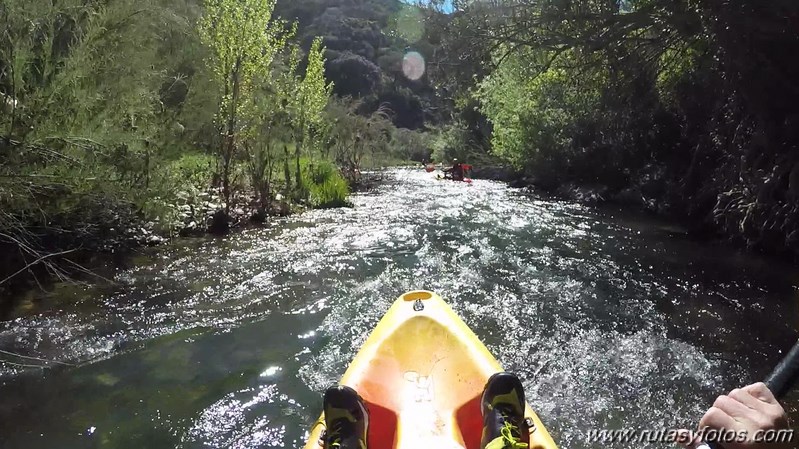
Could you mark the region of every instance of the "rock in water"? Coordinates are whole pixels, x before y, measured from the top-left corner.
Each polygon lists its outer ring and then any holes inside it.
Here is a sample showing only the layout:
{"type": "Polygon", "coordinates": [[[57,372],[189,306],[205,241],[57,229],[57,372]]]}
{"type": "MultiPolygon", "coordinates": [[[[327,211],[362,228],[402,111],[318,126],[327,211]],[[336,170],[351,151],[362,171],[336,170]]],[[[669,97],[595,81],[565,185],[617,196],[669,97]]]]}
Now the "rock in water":
{"type": "Polygon", "coordinates": [[[213,214],[209,220],[208,231],[213,234],[219,235],[223,235],[229,232],[230,226],[230,218],[226,212],[220,209],[213,214]]]}
{"type": "Polygon", "coordinates": [[[252,213],[250,219],[252,222],[259,223],[264,223],[268,220],[268,215],[265,209],[261,207],[260,207],[252,213]]]}

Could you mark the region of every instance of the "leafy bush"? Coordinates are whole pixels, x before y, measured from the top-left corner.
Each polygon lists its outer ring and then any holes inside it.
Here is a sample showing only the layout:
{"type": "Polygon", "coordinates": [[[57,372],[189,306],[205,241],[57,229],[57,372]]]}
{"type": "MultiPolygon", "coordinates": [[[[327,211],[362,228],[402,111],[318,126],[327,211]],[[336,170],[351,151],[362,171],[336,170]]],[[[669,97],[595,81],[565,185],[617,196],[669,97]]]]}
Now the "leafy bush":
{"type": "Polygon", "coordinates": [[[337,172],[330,178],[321,184],[315,185],[311,192],[311,201],[315,208],[325,208],[344,207],[352,205],[347,200],[349,193],[349,186],[345,179],[337,172]]]}
{"type": "Polygon", "coordinates": [[[305,189],[309,192],[311,205],[315,208],[329,208],[349,206],[350,204],[347,200],[350,190],[347,182],[333,163],[326,161],[313,161],[303,160],[304,170],[303,181],[305,189]]]}

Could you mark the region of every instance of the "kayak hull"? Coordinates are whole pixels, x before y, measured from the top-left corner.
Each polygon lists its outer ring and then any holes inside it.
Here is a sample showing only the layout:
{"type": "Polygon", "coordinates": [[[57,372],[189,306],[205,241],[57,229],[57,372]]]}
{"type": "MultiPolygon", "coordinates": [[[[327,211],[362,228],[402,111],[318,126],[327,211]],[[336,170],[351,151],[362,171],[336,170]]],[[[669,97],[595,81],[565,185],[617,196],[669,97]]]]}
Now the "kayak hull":
{"type": "MultiPolygon", "coordinates": [[[[482,430],[480,399],[485,384],[491,375],[502,370],[499,363],[471,330],[437,294],[425,291],[413,291],[399,297],[370,335],[341,379],[341,384],[354,388],[364,400],[370,415],[368,449],[409,449],[426,448],[449,449],[479,449],[482,430]]],[[[527,404],[526,414],[536,426],[531,434],[530,449],[555,449],[556,445],[535,413],[527,404]]],[[[324,425],[323,415],[310,432],[305,449],[318,449],[324,425]]]]}
{"type": "Polygon", "coordinates": [[[450,178],[442,177],[441,175],[437,175],[436,179],[438,180],[442,180],[460,182],[464,182],[470,184],[474,181],[470,178],[465,178],[461,180],[458,180],[450,178]]]}

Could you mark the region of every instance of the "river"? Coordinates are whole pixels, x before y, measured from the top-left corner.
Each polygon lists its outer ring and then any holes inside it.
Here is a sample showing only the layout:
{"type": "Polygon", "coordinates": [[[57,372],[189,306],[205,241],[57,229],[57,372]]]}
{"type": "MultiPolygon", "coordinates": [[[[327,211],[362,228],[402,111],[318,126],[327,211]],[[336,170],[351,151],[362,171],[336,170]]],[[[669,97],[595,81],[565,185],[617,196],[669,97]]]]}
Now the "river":
{"type": "MultiPolygon", "coordinates": [[[[527,398],[563,449],[597,447],[586,439],[590,429],[691,427],[717,394],[766,375],[795,337],[798,309],[794,267],[735,250],[722,243],[710,244],[688,240],[673,227],[644,216],[538,197],[500,183],[478,180],[471,185],[437,180],[422,171],[396,170],[375,190],[353,196],[354,208],[308,212],[221,238],[187,239],[145,252],[113,273],[113,286],[64,286],[34,303],[24,302],[14,318],[0,323],[0,349],[49,361],[0,354],[0,447],[6,449],[69,448],[288,448],[302,446],[306,429],[320,413],[322,390],[338,380],[367,334],[396,297],[408,290],[427,289],[440,293],[483,340],[506,368],[524,379],[527,398]]],[[[795,395],[786,402],[793,411],[799,402],[795,395]]],[[[638,447],[671,447],[654,443],[638,447]]]]}

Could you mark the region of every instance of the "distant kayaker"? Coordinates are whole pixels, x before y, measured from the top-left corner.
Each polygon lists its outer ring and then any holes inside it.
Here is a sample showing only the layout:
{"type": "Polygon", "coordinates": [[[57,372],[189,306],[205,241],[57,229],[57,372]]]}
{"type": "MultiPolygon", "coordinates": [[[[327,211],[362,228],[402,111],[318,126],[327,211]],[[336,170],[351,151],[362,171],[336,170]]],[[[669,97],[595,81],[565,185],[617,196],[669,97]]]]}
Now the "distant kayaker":
{"type": "Polygon", "coordinates": [[[431,158],[430,161],[425,164],[422,164],[425,166],[425,170],[428,172],[432,172],[436,170],[436,167],[435,162],[433,158],[431,158]]]}
{"type": "Polygon", "coordinates": [[[445,176],[446,179],[450,179],[458,181],[464,181],[464,165],[456,159],[454,159],[452,167],[444,170],[445,176]]]}
{"type": "MultiPolygon", "coordinates": [[[[755,442],[755,438],[765,436],[767,431],[790,430],[790,425],[785,411],[765,384],[759,383],[731,391],[728,395],[720,396],[700,421],[700,428],[706,428],[705,435],[710,434],[710,430],[747,435],[747,440],[743,442],[723,443],[717,447],[725,449],[788,449],[794,447],[792,442],[755,442]]],[[[529,447],[530,430],[524,417],[525,397],[522,384],[516,375],[508,373],[497,373],[489,379],[482,394],[480,403],[483,421],[481,449],[513,449],[529,447]]],[[[328,389],[324,396],[325,431],[322,439],[323,449],[367,449],[367,435],[369,427],[369,413],[362,399],[353,388],[339,385],[328,389]]],[[[685,448],[696,449],[700,443],[698,439],[690,444],[681,443],[685,448]]]]}

